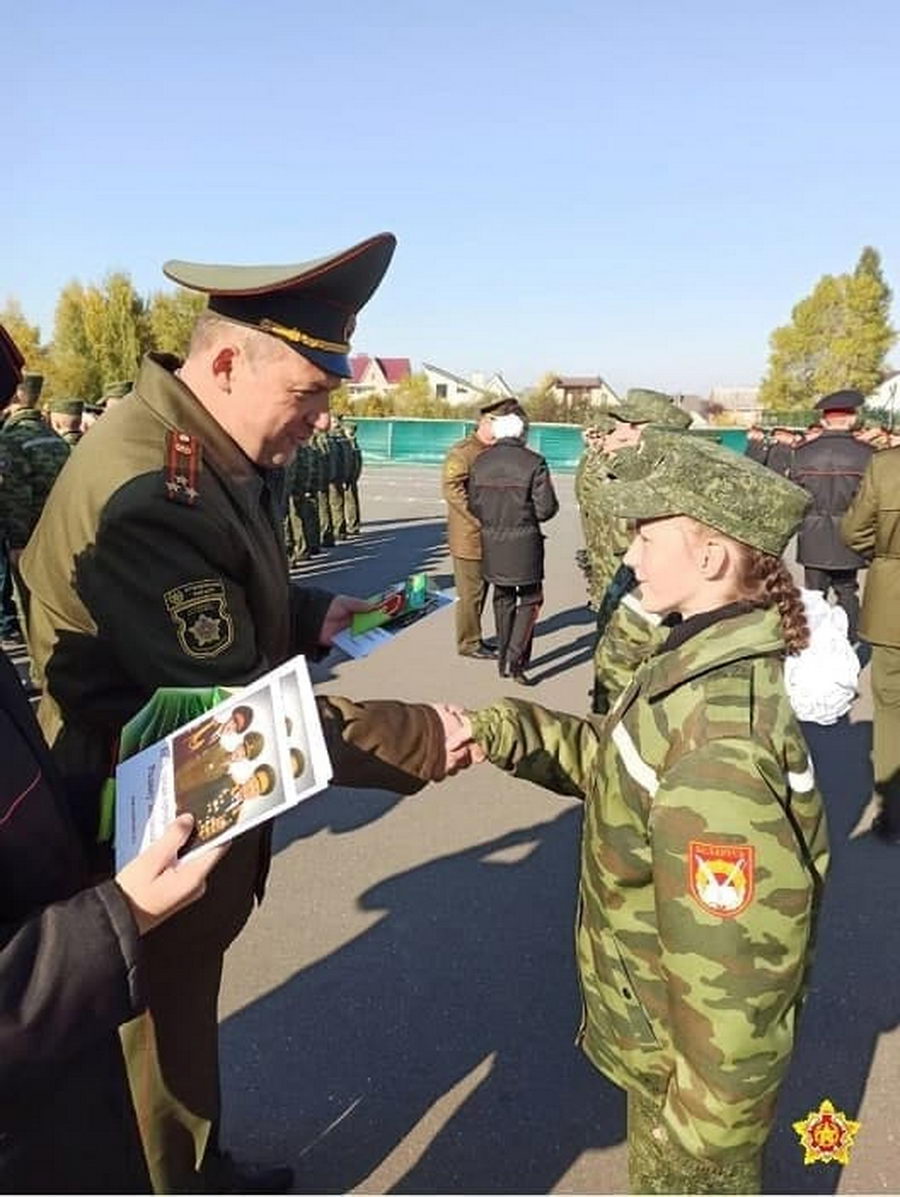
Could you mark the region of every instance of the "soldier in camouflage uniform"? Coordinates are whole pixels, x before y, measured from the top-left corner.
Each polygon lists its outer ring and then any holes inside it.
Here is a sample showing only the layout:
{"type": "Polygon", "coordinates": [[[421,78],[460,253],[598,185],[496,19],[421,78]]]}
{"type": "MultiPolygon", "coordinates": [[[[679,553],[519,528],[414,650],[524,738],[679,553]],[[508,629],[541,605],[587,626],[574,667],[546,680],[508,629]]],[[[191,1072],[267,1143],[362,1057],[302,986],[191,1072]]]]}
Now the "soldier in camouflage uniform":
{"type": "Polygon", "coordinates": [[[72,448],[80,441],[82,434],[82,421],[84,410],[84,404],[82,400],[74,398],[51,401],[48,408],[50,420],[50,427],[72,448]]]}
{"type": "Polygon", "coordinates": [[[595,1066],[628,1092],[630,1189],[644,1193],[735,1193],[759,1191],[763,1149],[790,1056],[809,964],[828,853],[824,811],[805,743],[784,689],[783,658],[809,641],[802,603],[780,556],[809,502],[802,489],[725,449],[683,438],[643,482],[616,485],[609,499],[613,512],[642,521],[626,559],[637,572],[647,610],[684,616],[603,722],[566,715],[511,698],[468,715],[468,729],[494,765],[585,803],[576,941],[584,1007],[578,1041],[595,1066]]]}
{"type": "Polygon", "coordinates": [[[342,421],[340,415],[333,415],[328,436],[330,463],[329,501],[333,532],[335,540],[343,540],[347,538],[345,514],[345,491],[352,467],[352,454],[350,446],[343,432],[342,421]]]}
{"type": "Polygon", "coordinates": [[[332,472],[332,458],[327,431],[330,426],[330,414],[326,412],[316,423],[316,431],[309,443],[311,449],[316,455],[316,469],[315,473],[317,510],[320,539],[320,547],[326,548],[334,546],[335,540],[329,497],[329,490],[332,472]]]}
{"type": "Polygon", "coordinates": [[[301,525],[307,557],[315,556],[321,551],[317,500],[319,467],[317,453],[307,444],[302,444],[298,449],[294,465],[292,495],[295,509],[301,525]]]}
{"type": "Polygon", "coordinates": [[[15,508],[15,516],[8,530],[11,560],[15,563],[38,521],[49,493],[70,452],[70,448],[58,434],[48,427],[36,405],[41,389],[31,381],[41,376],[25,375],[17,391],[16,400],[0,430],[0,443],[10,451],[8,466],[9,472],[4,483],[9,495],[10,506],[15,508]]]}
{"type": "Polygon", "coordinates": [[[346,535],[350,537],[359,534],[361,524],[358,485],[362,470],[363,456],[357,440],[356,425],[353,421],[343,420],[343,429],[349,448],[348,480],[344,492],[344,506],[346,535]]]}
{"type": "MultiPolygon", "coordinates": [[[[610,412],[615,426],[604,435],[600,448],[586,455],[580,487],[580,505],[586,541],[589,604],[597,614],[597,634],[594,653],[595,673],[592,708],[595,713],[605,713],[614,695],[597,679],[613,670],[604,668],[604,656],[610,651],[606,641],[607,630],[618,610],[623,596],[633,588],[633,575],[621,565],[631,539],[629,524],[611,512],[607,500],[609,485],[616,480],[636,480],[646,474],[659,455],[666,431],[681,431],[690,423],[690,416],[675,405],[668,395],[644,389],[628,390],[625,401],[610,412]]],[[[631,658],[623,659],[614,653],[613,658],[618,670],[626,669],[631,658]]],[[[628,631],[628,643],[637,644],[638,625],[628,631]]]]}

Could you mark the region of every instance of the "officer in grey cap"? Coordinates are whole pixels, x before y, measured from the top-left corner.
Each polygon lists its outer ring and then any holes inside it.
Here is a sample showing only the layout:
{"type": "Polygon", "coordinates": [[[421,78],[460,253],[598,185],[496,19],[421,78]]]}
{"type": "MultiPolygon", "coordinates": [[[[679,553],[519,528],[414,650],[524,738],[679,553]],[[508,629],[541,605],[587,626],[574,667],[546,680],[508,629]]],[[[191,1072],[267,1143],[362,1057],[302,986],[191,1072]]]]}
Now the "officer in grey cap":
{"type": "MultiPolygon", "coordinates": [[[[132,394],[101,419],[71,459],[22,558],[22,573],[30,591],[29,632],[36,675],[45,684],[38,717],[70,792],[86,843],[96,845],[110,763],[123,726],[162,686],[244,686],[298,653],[318,655],[367,603],[289,582],[281,534],[282,470],[328,407],[330,392],[349,374],[349,341],[357,312],[376,290],[396,248],[393,234],[379,234],[334,255],[298,265],[249,267],[168,262],[164,271],[174,282],[209,295],[207,310],[198,318],[185,361],[152,353],[144,359],[132,394]]],[[[236,1165],[218,1145],[219,1097],[216,1008],[223,955],[248,917],[267,873],[271,827],[251,827],[235,840],[200,901],[147,941],[149,1015],[127,1026],[124,1035],[141,1129],[155,1191],[275,1192],[291,1185],[290,1169],[255,1169],[236,1165]]],[[[365,704],[330,696],[317,699],[337,781],[412,793],[449,766],[441,716],[430,707],[391,703],[365,704]],[[348,742],[362,734],[366,744],[347,753],[348,742]]]]}

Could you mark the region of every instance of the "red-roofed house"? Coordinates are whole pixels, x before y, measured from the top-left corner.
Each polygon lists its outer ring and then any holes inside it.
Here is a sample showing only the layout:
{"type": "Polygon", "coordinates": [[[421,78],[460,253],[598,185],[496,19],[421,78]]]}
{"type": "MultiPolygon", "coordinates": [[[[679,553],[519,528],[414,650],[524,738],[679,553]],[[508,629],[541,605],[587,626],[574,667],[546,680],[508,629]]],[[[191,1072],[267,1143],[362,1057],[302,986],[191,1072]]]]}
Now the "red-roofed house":
{"type": "Polygon", "coordinates": [[[350,356],[352,376],[346,385],[352,397],[358,397],[374,394],[384,394],[411,376],[411,364],[409,359],[373,357],[365,354],[350,356]]]}

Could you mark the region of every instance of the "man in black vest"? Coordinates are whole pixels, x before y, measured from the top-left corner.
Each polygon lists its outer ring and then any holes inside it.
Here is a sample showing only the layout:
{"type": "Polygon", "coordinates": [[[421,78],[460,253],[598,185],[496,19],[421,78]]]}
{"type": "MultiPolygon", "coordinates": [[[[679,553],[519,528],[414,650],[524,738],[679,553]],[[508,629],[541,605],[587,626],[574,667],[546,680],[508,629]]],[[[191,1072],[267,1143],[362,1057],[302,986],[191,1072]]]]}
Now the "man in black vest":
{"type": "Polygon", "coordinates": [[[812,495],[813,503],[803,521],[799,534],[797,559],[805,567],[805,586],[827,594],[831,588],[847,614],[850,640],[856,642],[859,616],[857,571],[866,565],[865,559],[845,545],[840,533],[840,521],[852,502],[873,452],[872,447],[857,440],[852,432],[863,397],[857,390],[842,390],[825,396],[815,405],[822,414],[823,433],[795,451],[790,477],[812,495]]]}

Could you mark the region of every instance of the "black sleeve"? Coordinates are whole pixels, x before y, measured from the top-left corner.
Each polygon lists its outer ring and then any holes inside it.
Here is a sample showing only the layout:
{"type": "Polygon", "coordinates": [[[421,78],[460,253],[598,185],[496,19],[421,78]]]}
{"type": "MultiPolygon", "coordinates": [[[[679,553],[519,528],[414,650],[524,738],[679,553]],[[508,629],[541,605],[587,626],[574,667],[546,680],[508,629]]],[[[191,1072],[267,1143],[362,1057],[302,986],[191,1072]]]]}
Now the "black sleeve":
{"type": "Polygon", "coordinates": [[[557,514],[559,507],[558,501],[546,462],[542,459],[533,476],[532,485],[532,500],[536,517],[539,522],[544,522],[557,514]]]}
{"type": "Polygon", "coordinates": [[[38,912],[16,925],[0,924],[0,1090],[10,1093],[26,1084],[31,1088],[50,1083],[64,1070],[67,1062],[140,1012],[143,1006],[137,965],[139,937],[126,900],[114,882],[108,882],[38,912]]]}

